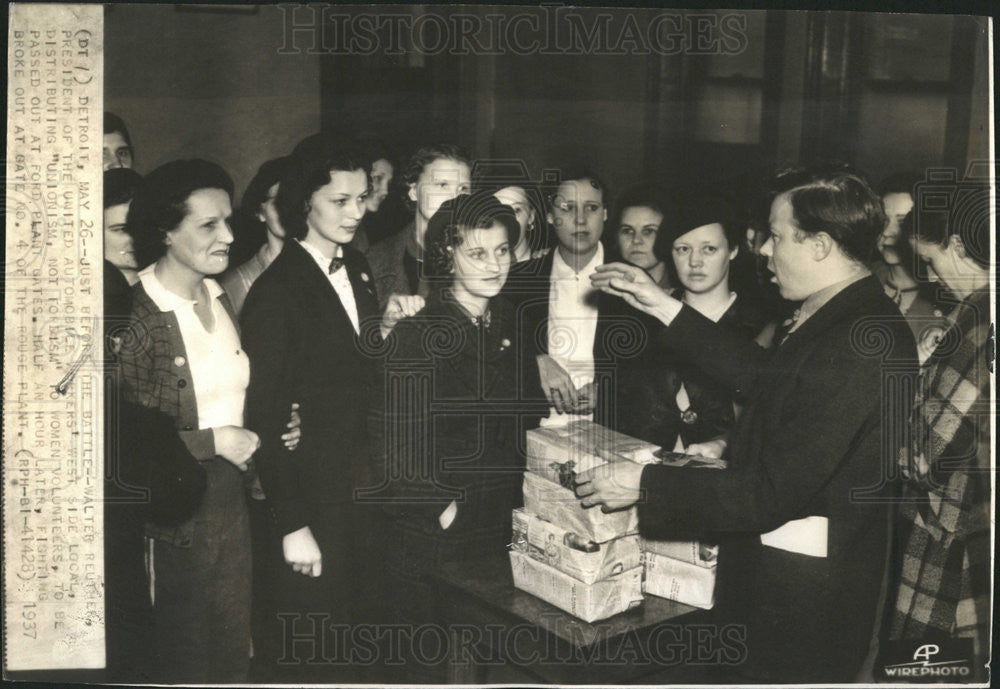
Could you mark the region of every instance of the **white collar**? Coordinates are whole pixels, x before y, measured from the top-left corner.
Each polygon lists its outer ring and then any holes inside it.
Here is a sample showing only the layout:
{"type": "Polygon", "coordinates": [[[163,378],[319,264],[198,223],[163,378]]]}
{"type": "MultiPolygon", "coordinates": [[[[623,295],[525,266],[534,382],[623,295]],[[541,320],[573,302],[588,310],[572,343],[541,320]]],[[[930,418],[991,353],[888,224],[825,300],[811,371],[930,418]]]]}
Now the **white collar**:
{"type": "MultiPolygon", "coordinates": [[[[185,306],[192,306],[198,302],[191,300],[174,293],[165,287],[155,274],[155,262],[138,273],[139,279],[145,291],[157,307],[164,312],[173,311],[185,306]]],[[[222,294],[224,290],[214,279],[206,277],[202,280],[208,292],[210,300],[214,300],[222,294]]]]}
{"type": "Polygon", "coordinates": [[[595,272],[597,266],[603,264],[604,258],[603,244],[599,242],[597,246],[597,250],[591,260],[578,272],[573,269],[562,257],[558,247],[552,249],[554,256],[552,274],[553,277],[582,277],[588,277],[591,273],[595,272]]]}
{"type": "Polygon", "coordinates": [[[324,270],[324,272],[328,271],[329,266],[332,259],[343,256],[343,246],[338,244],[335,250],[334,256],[330,257],[325,256],[318,248],[301,239],[297,239],[297,241],[313,258],[324,270]]]}

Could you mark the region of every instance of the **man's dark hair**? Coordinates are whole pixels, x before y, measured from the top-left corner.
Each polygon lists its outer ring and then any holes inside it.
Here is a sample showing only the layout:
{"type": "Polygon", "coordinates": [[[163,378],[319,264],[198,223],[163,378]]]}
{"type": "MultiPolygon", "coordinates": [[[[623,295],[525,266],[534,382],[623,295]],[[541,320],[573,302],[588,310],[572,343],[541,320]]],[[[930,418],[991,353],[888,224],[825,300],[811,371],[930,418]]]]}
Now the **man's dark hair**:
{"type": "Polygon", "coordinates": [[[114,168],[103,172],[103,209],[131,202],[144,182],[140,174],[129,168],[114,168]]]}
{"type": "Polygon", "coordinates": [[[511,208],[497,200],[488,189],[473,194],[463,194],[444,202],[429,220],[425,240],[424,265],[429,277],[444,280],[450,275],[454,266],[453,253],[447,249],[462,245],[465,231],[472,229],[488,229],[498,222],[506,229],[511,252],[519,239],[520,227],[511,208]]]}
{"type": "Polygon", "coordinates": [[[887,194],[904,193],[908,194],[913,198],[917,197],[915,189],[920,182],[924,180],[923,176],[915,172],[904,171],[893,173],[883,179],[878,186],[879,197],[884,198],[887,194]]]}
{"type": "Polygon", "coordinates": [[[808,167],[784,171],[777,176],[772,191],[774,197],[788,193],[795,223],[801,232],[811,235],[826,233],[835,241],[845,255],[866,265],[876,256],[878,238],[885,227],[886,219],[880,198],[872,188],[867,178],[860,172],[848,165],[840,163],[822,163],[808,167]]]}
{"type": "Polygon", "coordinates": [[[288,159],[284,174],[281,179],[276,204],[281,222],[288,238],[303,239],[307,233],[306,217],[310,211],[310,201],[313,193],[331,182],[331,173],[341,171],[348,172],[363,171],[368,179],[370,174],[371,162],[353,142],[333,133],[320,133],[306,138],[298,144],[288,159]]]}
{"type": "Polygon", "coordinates": [[[126,221],[126,230],[133,238],[137,260],[140,267],[148,266],[165,254],[165,235],[179,226],[189,212],[187,201],[193,192],[204,189],[219,189],[225,191],[232,200],[233,183],[230,177],[220,166],[202,159],[172,161],[161,166],[148,175],[132,201],[126,221]]]}
{"type": "Polygon", "coordinates": [[[103,122],[103,132],[105,135],[117,132],[121,134],[127,145],[132,149],[132,142],[127,128],[123,120],[115,114],[110,112],[105,112],[103,122]]]}

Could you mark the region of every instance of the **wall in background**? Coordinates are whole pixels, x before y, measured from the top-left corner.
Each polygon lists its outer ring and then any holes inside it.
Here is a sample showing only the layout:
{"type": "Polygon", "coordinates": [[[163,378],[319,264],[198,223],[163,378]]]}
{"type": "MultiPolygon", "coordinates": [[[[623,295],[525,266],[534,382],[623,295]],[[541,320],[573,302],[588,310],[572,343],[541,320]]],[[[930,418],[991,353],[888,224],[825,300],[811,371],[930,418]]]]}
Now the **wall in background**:
{"type": "MultiPolygon", "coordinates": [[[[860,15],[841,20],[836,13],[803,13],[745,12],[747,47],[733,55],[548,55],[423,53],[406,44],[399,54],[280,55],[286,12],[274,6],[209,11],[167,6],[109,5],[106,22],[106,106],[124,118],[132,130],[140,173],[177,157],[203,156],[217,161],[233,174],[239,194],[262,161],[288,152],[296,141],[324,125],[381,133],[403,156],[423,141],[442,140],[464,143],[477,157],[522,158],[536,179],[543,169],[587,160],[603,171],[613,189],[650,176],[696,184],[709,179],[761,179],[761,168],[815,155],[852,159],[876,180],[895,170],[961,164],[987,151],[986,42],[982,31],[955,42],[950,18],[860,15]],[[810,58],[824,71],[809,73],[810,58]]],[[[540,12],[539,8],[430,7],[386,6],[380,13],[434,14],[540,12]]],[[[658,10],[631,10],[643,27],[658,10]]],[[[371,7],[336,7],[336,13],[371,12],[371,7]]],[[[586,18],[598,11],[564,8],[586,18]]],[[[613,36],[624,13],[615,13],[613,36]]]]}
{"type": "Polygon", "coordinates": [[[320,117],[319,59],[315,54],[279,55],[283,39],[281,10],[270,5],[246,9],[203,9],[119,4],[107,6],[105,25],[105,108],[121,116],[129,127],[136,153],[136,170],[146,174],[162,163],[179,158],[202,157],[218,163],[234,178],[237,199],[263,161],[288,153],[296,142],[319,129],[320,117]]]}

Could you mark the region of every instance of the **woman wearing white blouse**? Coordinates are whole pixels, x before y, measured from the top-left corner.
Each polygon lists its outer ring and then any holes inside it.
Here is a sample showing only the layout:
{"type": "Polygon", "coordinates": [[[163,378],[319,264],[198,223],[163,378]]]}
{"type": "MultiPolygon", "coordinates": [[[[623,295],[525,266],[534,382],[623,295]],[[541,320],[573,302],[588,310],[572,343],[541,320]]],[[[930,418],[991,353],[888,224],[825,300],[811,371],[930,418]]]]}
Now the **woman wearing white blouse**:
{"type": "Polygon", "coordinates": [[[160,410],[172,417],[191,454],[201,461],[208,475],[205,496],[193,518],[177,527],[146,526],[149,538],[158,682],[239,682],[247,678],[250,643],[250,541],[245,488],[253,474],[248,472],[250,458],[259,445],[258,436],[243,426],[245,392],[249,379],[249,361],[241,346],[235,317],[225,291],[210,277],[226,269],[233,236],[230,229],[232,182],[221,168],[202,160],[170,162],[151,173],[130,207],[127,225],[143,269],[134,288],[131,339],[123,344],[121,358],[126,394],[133,402],[160,410]]]}

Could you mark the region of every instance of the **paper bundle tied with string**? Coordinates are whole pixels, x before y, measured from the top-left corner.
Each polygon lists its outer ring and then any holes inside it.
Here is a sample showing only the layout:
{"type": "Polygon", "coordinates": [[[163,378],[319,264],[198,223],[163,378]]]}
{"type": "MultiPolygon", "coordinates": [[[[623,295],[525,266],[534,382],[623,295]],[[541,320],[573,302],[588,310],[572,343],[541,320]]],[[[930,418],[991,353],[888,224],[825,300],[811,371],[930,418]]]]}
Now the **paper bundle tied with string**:
{"type": "Polygon", "coordinates": [[[626,536],[602,543],[587,540],[577,534],[519,508],[513,511],[513,548],[547,564],[586,584],[590,584],[642,565],[638,535],[626,536]]]}
{"type": "Polygon", "coordinates": [[[524,509],[528,512],[577,535],[588,541],[602,543],[638,532],[638,516],[635,507],[615,512],[605,513],[599,508],[584,509],[581,505],[573,490],[526,471],[523,484],[524,509]]]}
{"type": "Polygon", "coordinates": [[[612,616],[640,604],[642,600],[642,567],[635,567],[590,584],[586,584],[563,572],[525,553],[513,550],[509,553],[515,586],[587,622],[592,622],[612,616]]]}
{"type": "Polygon", "coordinates": [[[658,461],[654,453],[659,449],[657,445],[614,431],[588,420],[577,420],[565,426],[534,429],[527,432],[527,468],[530,472],[566,487],[571,487],[574,476],[606,463],[610,459],[626,459],[644,464],[658,461]]]}

